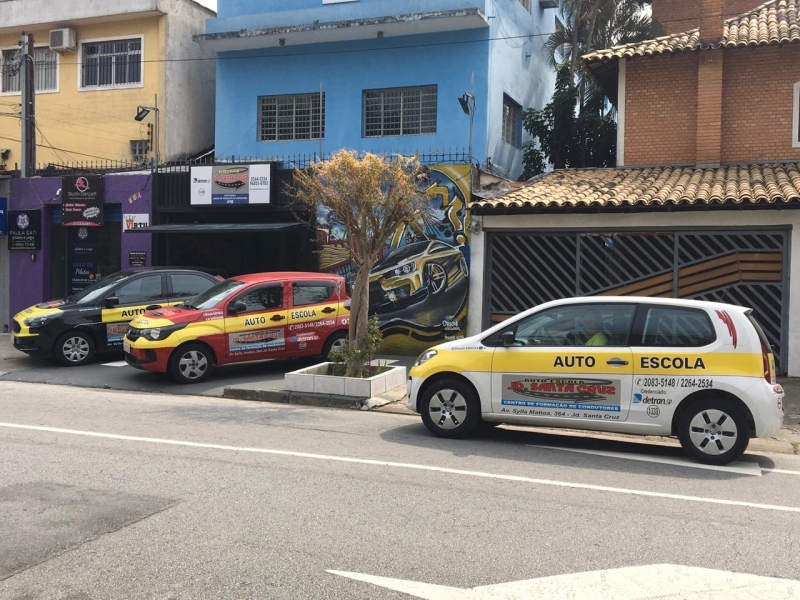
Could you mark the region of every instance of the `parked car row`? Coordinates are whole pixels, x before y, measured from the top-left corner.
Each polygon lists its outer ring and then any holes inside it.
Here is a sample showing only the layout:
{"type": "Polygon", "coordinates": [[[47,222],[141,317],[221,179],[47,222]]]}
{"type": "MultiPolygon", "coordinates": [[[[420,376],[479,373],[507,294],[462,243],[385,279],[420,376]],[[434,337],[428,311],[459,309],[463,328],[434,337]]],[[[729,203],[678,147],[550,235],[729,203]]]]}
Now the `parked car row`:
{"type": "Polygon", "coordinates": [[[22,311],[13,317],[13,343],[15,348],[32,356],[53,356],[64,366],[79,366],[87,363],[98,353],[124,351],[127,362],[136,368],[170,374],[182,384],[204,381],[214,366],[276,358],[327,355],[341,346],[347,334],[349,314],[344,278],[336,275],[290,272],[254,274],[226,279],[198,270],[174,268],[140,268],[118,272],[65,299],[42,303],[22,311]]]}

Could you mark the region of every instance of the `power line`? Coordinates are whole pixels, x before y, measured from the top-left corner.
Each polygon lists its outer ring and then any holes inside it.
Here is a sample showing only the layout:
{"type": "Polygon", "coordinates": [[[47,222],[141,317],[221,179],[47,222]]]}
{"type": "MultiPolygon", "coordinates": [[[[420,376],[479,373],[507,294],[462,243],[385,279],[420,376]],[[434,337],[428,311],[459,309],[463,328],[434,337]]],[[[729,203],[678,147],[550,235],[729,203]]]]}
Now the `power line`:
{"type": "MultiPolygon", "coordinates": [[[[94,158],[100,160],[104,160],[112,162],[125,162],[127,161],[122,161],[117,158],[112,158],[93,155],[74,151],[70,151],[66,149],[51,146],[42,144],[40,147],[53,150],[58,150],[79,156],[82,156],[90,158],[94,158]]],[[[21,139],[18,139],[0,135],[0,139],[4,139],[10,141],[21,143],[21,139]]],[[[127,155],[118,155],[123,157],[127,158],[127,155]]]]}

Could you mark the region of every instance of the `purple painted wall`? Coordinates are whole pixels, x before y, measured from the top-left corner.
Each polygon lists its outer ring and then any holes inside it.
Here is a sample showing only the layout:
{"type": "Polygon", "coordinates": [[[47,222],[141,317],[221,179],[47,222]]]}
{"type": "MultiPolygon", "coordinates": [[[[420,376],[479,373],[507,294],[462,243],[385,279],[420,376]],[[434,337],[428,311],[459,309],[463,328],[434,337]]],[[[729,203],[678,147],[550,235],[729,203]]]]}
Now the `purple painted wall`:
{"type": "MultiPolygon", "coordinates": [[[[8,210],[42,210],[42,249],[33,253],[37,256],[35,262],[31,261],[31,251],[9,251],[10,292],[10,313],[8,317],[9,326],[14,314],[27,307],[50,299],[50,244],[51,232],[50,213],[43,209],[47,206],[59,205],[61,201],[58,193],[61,187],[61,177],[12,179],[8,210]]],[[[150,213],[152,222],[152,177],[145,175],[109,175],[104,177],[105,193],[104,204],[122,204],[122,213],[150,213]]],[[[151,234],[122,233],[123,224],[119,223],[121,242],[121,264],[123,269],[128,267],[128,252],[132,250],[143,250],[147,252],[147,264],[151,265],[152,253],[151,234]]]]}

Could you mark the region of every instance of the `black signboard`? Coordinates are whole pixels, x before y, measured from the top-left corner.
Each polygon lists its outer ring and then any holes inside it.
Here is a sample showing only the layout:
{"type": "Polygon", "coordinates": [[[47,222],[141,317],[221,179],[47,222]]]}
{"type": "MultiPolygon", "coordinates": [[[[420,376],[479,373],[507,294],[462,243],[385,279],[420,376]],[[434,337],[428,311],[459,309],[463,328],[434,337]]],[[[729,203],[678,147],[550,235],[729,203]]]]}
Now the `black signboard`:
{"type": "Polygon", "coordinates": [[[99,248],[94,233],[86,227],[69,229],[68,244],[68,293],[71,295],[79,292],[98,280],[100,256],[99,248]]]}
{"type": "Polygon", "coordinates": [[[147,251],[129,251],[129,267],[145,267],[147,260],[147,251]]]}
{"type": "Polygon", "coordinates": [[[80,227],[102,226],[103,222],[104,182],[102,176],[70,176],[62,178],[62,222],[63,226],[80,227]]]}
{"type": "Polygon", "coordinates": [[[37,250],[41,249],[41,227],[42,219],[41,212],[37,210],[29,211],[9,211],[8,216],[8,250],[37,250]]]}

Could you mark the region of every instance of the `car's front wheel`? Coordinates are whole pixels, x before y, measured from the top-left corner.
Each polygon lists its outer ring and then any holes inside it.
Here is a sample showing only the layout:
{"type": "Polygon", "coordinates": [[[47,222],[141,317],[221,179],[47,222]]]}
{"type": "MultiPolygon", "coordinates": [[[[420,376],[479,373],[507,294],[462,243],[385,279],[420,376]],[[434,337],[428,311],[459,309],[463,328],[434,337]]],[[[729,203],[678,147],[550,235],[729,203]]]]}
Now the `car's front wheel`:
{"type": "Polygon", "coordinates": [[[170,373],[175,380],[179,383],[185,384],[198,383],[206,379],[209,375],[213,365],[213,356],[209,348],[201,344],[187,344],[178,348],[172,355],[170,362],[170,373]]]}
{"type": "Polygon", "coordinates": [[[56,342],[54,348],[54,355],[59,364],[66,366],[80,366],[89,362],[93,357],[95,353],[95,344],[93,339],[89,333],[78,330],[71,330],[60,336],[56,342]]]}
{"type": "Polygon", "coordinates": [[[462,438],[474,433],[481,422],[479,399],[472,388],[464,382],[457,379],[444,379],[434,383],[427,388],[420,399],[419,409],[425,426],[435,435],[446,438],[462,438]]]}
{"type": "Polygon", "coordinates": [[[725,465],[739,458],[748,447],[750,435],[750,426],[746,417],[736,405],[724,399],[710,397],[696,401],[683,413],[678,424],[678,437],[685,452],[699,462],[712,465],[725,465]]]}

